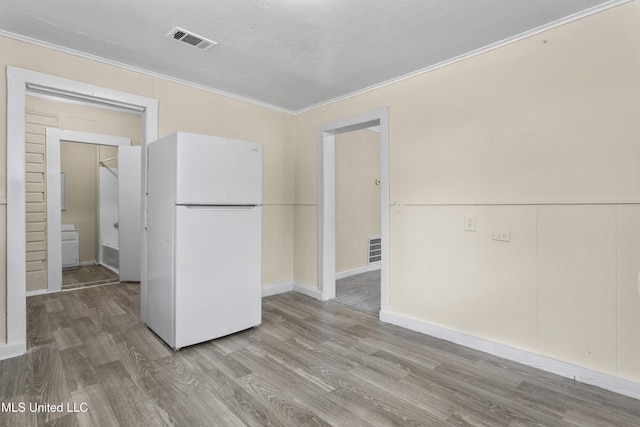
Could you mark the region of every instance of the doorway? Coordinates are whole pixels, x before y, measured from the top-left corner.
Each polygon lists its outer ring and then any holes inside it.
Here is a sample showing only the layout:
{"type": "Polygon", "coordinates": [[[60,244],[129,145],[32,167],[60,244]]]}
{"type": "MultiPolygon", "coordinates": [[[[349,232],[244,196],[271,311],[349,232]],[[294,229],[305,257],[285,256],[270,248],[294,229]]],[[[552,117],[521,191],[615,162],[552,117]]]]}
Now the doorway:
{"type": "Polygon", "coordinates": [[[379,184],[380,192],[380,313],[386,313],[389,308],[389,187],[388,178],[389,174],[388,133],[388,109],[384,108],[326,124],[321,126],[319,131],[318,156],[319,161],[318,196],[318,282],[323,300],[330,300],[336,298],[336,189],[335,185],[336,175],[335,153],[336,135],[358,130],[374,127],[379,128],[380,154],[379,184]]]}
{"type": "Polygon", "coordinates": [[[380,261],[381,257],[380,244],[380,167],[380,139],[378,126],[339,134],[335,136],[335,189],[336,219],[336,295],[335,302],[366,313],[378,316],[380,309],[380,261]]]}
{"type": "MultiPolygon", "coordinates": [[[[71,268],[97,264],[104,266],[118,277],[118,281],[140,281],[140,242],[141,236],[140,223],[140,147],[132,147],[130,138],[49,128],[46,133],[47,163],[47,265],[48,291],[52,292],[63,289],[63,267],[71,268]],[[65,237],[76,237],[76,265],[69,264],[70,260],[65,260],[65,237]],[[63,159],[62,155],[65,150],[71,159],[63,159]],[[74,200],[71,190],[78,192],[74,200]]],[[[84,281],[100,281],[111,280],[115,276],[102,269],[83,268],[78,274],[71,273],[66,276],[70,285],[78,285],[84,281]]]]}
{"type": "MultiPolygon", "coordinates": [[[[118,172],[116,147],[78,142],[61,141],[60,146],[60,162],[61,186],[61,199],[62,263],[62,290],[67,290],[90,286],[119,282],[118,257],[110,255],[113,250],[116,255],[118,251],[118,195],[117,188],[118,172]]],[[[58,266],[50,265],[49,267],[57,270],[58,266]]]]}
{"type": "MultiPolygon", "coordinates": [[[[141,113],[143,130],[142,143],[143,148],[150,142],[157,139],[158,119],[158,101],[154,99],[22,69],[8,66],[6,71],[7,79],[7,239],[6,345],[0,347],[0,359],[18,356],[26,353],[26,274],[25,270],[26,256],[25,174],[25,140],[26,134],[25,115],[27,94],[37,92],[85,103],[105,105],[127,109],[141,113]]],[[[144,268],[142,273],[141,299],[146,298],[144,268]]],[[[146,160],[143,149],[141,162],[143,177],[146,169],[146,160]]],[[[144,311],[140,314],[144,320],[145,315],[144,311]]],[[[143,243],[143,262],[145,258],[143,243]]]]}

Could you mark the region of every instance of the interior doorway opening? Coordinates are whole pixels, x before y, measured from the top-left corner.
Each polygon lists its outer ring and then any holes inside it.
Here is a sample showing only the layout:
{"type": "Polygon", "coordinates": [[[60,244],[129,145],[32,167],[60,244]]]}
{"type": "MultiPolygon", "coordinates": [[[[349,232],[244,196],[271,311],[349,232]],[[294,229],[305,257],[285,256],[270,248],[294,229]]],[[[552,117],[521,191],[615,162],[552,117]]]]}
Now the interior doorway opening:
{"type": "Polygon", "coordinates": [[[335,193],[336,215],[336,298],[332,301],[360,311],[377,316],[380,310],[381,287],[380,282],[381,241],[380,175],[380,145],[379,126],[339,134],[335,136],[335,193]]]}
{"type": "MultiPolygon", "coordinates": [[[[48,293],[63,289],[63,271],[88,265],[104,265],[116,275],[119,281],[139,281],[141,272],[140,259],[141,222],[140,217],[141,192],[140,187],[140,173],[141,149],[137,146],[131,146],[131,138],[47,128],[47,265],[48,293]],[[69,252],[75,250],[77,261],[73,263],[69,252]],[[62,159],[63,147],[67,149],[68,159],[62,159]],[[65,239],[75,238],[77,242],[69,241],[65,247],[65,239]]],[[[99,269],[86,269],[86,281],[99,281],[112,280],[114,275],[99,269]],[[95,273],[100,276],[96,278],[90,273],[95,273]]],[[[82,283],[80,278],[73,274],[67,274],[67,285],[78,285],[82,283]]]]}
{"type": "Polygon", "coordinates": [[[117,147],[90,144],[81,142],[68,142],[62,141],[60,149],[60,162],[61,186],[61,230],[62,236],[61,249],[62,290],[67,290],[96,285],[119,282],[119,259],[117,255],[119,247],[118,230],[118,180],[117,147]]]}
{"type": "Polygon", "coordinates": [[[379,130],[380,160],[379,166],[380,214],[380,313],[387,312],[389,308],[389,178],[388,149],[389,144],[388,131],[388,108],[377,110],[329,123],[321,126],[319,131],[318,156],[319,165],[318,192],[318,284],[323,300],[330,300],[336,298],[336,171],[335,154],[336,136],[345,133],[375,127],[379,130]]]}
{"type": "MultiPolygon", "coordinates": [[[[25,118],[27,95],[31,93],[37,93],[74,100],[78,102],[104,105],[139,112],[142,118],[142,148],[148,143],[157,139],[158,119],[158,101],[154,99],[31,71],[8,66],[6,71],[7,81],[7,197],[6,223],[7,247],[6,295],[6,326],[5,345],[0,346],[0,360],[21,355],[26,352],[26,223],[25,152],[26,128],[25,118]]],[[[141,273],[141,299],[146,298],[144,267],[141,273]]],[[[141,158],[142,169],[141,186],[144,181],[146,162],[143,149],[141,158]]],[[[142,264],[146,258],[143,241],[142,264]]],[[[141,316],[144,320],[145,314],[143,310],[141,316]]],[[[144,200],[140,211],[144,209],[144,200]]]]}

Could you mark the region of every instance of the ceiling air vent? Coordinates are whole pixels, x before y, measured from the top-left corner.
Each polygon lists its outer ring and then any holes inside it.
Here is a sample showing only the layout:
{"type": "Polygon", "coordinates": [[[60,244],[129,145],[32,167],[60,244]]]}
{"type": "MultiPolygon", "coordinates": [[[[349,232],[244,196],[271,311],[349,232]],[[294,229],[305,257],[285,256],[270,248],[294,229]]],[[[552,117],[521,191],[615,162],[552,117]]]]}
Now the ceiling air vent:
{"type": "Polygon", "coordinates": [[[168,34],[167,34],[166,38],[171,38],[188,44],[198,48],[202,50],[208,50],[218,44],[211,40],[207,39],[185,30],[178,27],[176,27],[168,34]]]}

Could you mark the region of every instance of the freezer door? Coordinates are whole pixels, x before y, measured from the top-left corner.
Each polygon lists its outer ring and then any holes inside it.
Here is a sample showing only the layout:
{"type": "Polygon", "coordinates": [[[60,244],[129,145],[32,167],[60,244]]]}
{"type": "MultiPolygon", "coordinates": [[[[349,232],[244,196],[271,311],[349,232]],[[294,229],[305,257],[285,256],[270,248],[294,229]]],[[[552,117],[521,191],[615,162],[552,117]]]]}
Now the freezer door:
{"type": "Polygon", "coordinates": [[[243,141],[231,140],[217,137],[179,132],[177,136],[177,163],[176,204],[183,205],[239,205],[262,204],[262,145],[243,141]]]}
{"type": "Polygon", "coordinates": [[[258,325],[261,321],[261,233],[262,207],[212,207],[178,206],[176,210],[176,261],[175,265],[176,337],[175,347],[179,348],[220,337],[258,325]]]}

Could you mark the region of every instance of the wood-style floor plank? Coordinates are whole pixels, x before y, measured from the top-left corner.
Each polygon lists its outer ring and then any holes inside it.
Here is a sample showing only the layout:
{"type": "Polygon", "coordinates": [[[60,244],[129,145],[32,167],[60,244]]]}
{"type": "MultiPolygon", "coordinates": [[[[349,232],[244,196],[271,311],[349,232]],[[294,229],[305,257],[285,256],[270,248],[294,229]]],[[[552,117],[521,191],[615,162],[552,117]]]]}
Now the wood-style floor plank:
{"type": "Polygon", "coordinates": [[[640,425],[640,401],[378,321],[376,317],[329,302],[320,302],[295,292],[264,298],[262,326],[174,352],[139,320],[139,284],[121,283],[27,298],[27,355],[0,362],[0,401],[5,403],[84,405],[86,412],[0,412],[0,426],[300,426],[396,426],[403,425],[448,426],[636,426],[640,425]]]}

